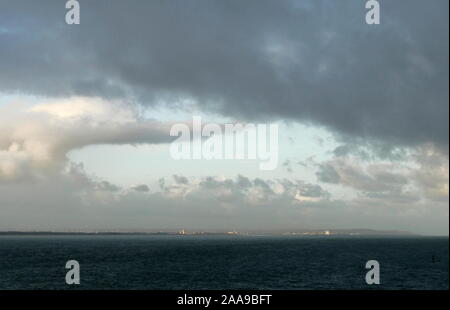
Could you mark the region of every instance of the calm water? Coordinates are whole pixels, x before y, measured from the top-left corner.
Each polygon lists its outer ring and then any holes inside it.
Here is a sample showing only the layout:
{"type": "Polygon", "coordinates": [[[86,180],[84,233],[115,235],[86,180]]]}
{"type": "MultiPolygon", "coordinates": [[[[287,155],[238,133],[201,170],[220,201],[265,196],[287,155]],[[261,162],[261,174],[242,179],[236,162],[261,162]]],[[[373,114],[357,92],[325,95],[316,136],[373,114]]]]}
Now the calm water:
{"type": "Polygon", "coordinates": [[[381,284],[377,289],[449,289],[448,238],[386,238],[364,237],[281,237],[201,236],[0,236],[0,289],[73,289],[65,284],[65,262],[71,259],[78,260],[81,266],[81,284],[78,289],[371,289],[375,288],[365,284],[365,262],[374,258],[381,263],[381,284]]]}

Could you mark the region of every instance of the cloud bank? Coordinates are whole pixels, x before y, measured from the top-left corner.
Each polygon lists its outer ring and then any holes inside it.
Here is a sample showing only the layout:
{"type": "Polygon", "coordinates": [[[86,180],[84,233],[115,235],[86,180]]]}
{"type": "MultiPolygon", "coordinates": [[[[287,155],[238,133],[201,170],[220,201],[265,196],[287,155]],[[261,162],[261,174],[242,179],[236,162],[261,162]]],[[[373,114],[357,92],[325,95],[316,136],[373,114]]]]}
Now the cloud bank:
{"type": "Polygon", "coordinates": [[[448,0],[427,1],[413,0],[383,1],[382,6],[382,23],[376,27],[365,25],[365,1],[239,1],[146,1],[134,0],[125,2],[113,0],[81,1],[82,18],[81,25],[72,27],[64,24],[64,7],[60,0],[30,1],[2,1],[0,5],[0,91],[7,92],[19,91],[48,96],[98,96],[106,98],[131,98],[144,105],[166,105],[179,108],[186,99],[209,111],[217,111],[228,116],[251,119],[282,119],[314,123],[326,127],[340,135],[387,141],[394,144],[413,145],[429,142],[448,148],[448,37],[448,0]]]}

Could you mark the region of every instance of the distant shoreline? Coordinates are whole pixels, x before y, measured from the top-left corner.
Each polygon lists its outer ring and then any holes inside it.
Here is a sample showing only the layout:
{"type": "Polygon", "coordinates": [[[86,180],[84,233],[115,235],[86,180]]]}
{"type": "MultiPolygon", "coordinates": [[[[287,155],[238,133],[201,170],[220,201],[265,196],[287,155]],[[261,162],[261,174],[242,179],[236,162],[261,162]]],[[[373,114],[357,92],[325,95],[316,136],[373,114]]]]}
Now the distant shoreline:
{"type": "MultiPolygon", "coordinates": [[[[60,231],[0,231],[0,236],[17,235],[29,236],[34,235],[49,235],[58,236],[83,235],[87,236],[116,235],[138,235],[161,236],[216,236],[322,236],[326,237],[335,236],[362,236],[395,237],[427,237],[427,236],[401,231],[383,231],[364,229],[351,229],[349,230],[306,230],[278,232],[265,232],[261,231],[241,232],[232,231],[228,232],[198,231],[189,232],[184,230],[178,231],[159,231],[155,232],[149,231],[66,231],[68,232],[60,231]]],[[[433,236],[436,237],[449,237],[442,234],[442,236],[433,236]]]]}

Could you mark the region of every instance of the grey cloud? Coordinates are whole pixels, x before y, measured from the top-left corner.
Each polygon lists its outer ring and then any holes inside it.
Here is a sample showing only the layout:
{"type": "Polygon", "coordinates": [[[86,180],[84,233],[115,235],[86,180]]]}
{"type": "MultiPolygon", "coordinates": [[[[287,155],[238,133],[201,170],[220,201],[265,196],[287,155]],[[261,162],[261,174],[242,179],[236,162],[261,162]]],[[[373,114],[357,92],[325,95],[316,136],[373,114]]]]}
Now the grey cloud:
{"type": "Polygon", "coordinates": [[[259,178],[256,178],[253,182],[253,186],[257,187],[263,191],[265,195],[273,195],[274,193],[274,192],[270,184],[270,181],[266,181],[259,178]]]}
{"type": "Polygon", "coordinates": [[[326,191],[320,186],[316,184],[304,184],[299,191],[302,196],[307,197],[328,197],[330,194],[326,191]]]}
{"type": "Polygon", "coordinates": [[[422,199],[435,202],[448,202],[449,196],[448,186],[449,182],[449,171],[448,150],[432,143],[426,143],[411,149],[395,148],[390,151],[388,156],[383,157],[376,155],[365,158],[361,157],[360,151],[365,150],[370,154],[370,149],[367,144],[363,145],[344,145],[340,150],[346,149],[350,151],[335,155],[335,159],[315,165],[317,169],[316,174],[318,181],[333,184],[340,184],[357,190],[365,197],[381,200],[383,198],[389,201],[406,202],[414,202],[422,199]],[[381,158],[389,159],[384,163],[376,162],[381,158]]]}
{"type": "Polygon", "coordinates": [[[178,175],[174,184],[165,184],[163,189],[165,193],[177,194],[202,199],[201,197],[208,197],[216,199],[219,201],[240,204],[246,203],[252,201],[264,204],[271,204],[282,201],[286,203],[299,203],[298,197],[303,198],[328,199],[332,196],[319,185],[306,183],[300,180],[290,180],[286,179],[278,180],[265,180],[260,178],[250,179],[239,174],[235,179],[220,179],[215,177],[209,176],[196,181],[186,179],[185,186],[181,188],[178,179],[182,178],[178,175]]]}
{"type": "Polygon", "coordinates": [[[365,140],[360,138],[350,137],[339,137],[339,141],[343,143],[335,148],[332,153],[337,157],[343,157],[354,156],[364,161],[368,161],[380,159],[397,160],[404,160],[407,156],[410,148],[399,145],[395,145],[381,141],[371,140],[365,140]]]}
{"type": "Polygon", "coordinates": [[[160,178],[158,181],[159,188],[162,190],[166,189],[165,188],[165,180],[164,178],[160,178]]]}
{"type": "Polygon", "coordinates": [[[338,184],[340,180],[340,176],[332,165],[326,164],[321,164],[323,165],[319,165],[318,171],[316,173],[317,179],[321,182],[329,183],[338,184]]]}
{"type": "Polygon", "coordinates": [[[422,146],[414,155],[420,167],[413,173],[413,179],[419,184],[423,191],[425,196],[432,201],[448,203],[449,197],[449,164],[448,153],[442,153],[440,149],[428,144],[427,146],[422,146]]]}
{"type": "Polygon", "coordinates": [[[143,104],[156,104],[163,101],[177,107],[181,99],[190,98],[206,109],[241,118],[254,119],[278,118],[311,122],[325,126],[341,135],[380,139],[392,144],[413,145],[428,141],[448,146],[448,0],[425,1],[415,0],[382,1],[382,23],[377,26],[366,26],[364,1],[183,1],[81,1],[82,18],[80,26],[64,25],[64,7],[62,1],[1,1],[0,19],[3,30],[0,34],[0,91],[59,96],[75,95],[134,98],[143,104]]]}
{"type": "Polygon", "coordinates": [[[183,184],[187,185],[189,182],[187,178],[183,176],[174,175],[173,177],[177,184],[183,184]]]}
{"type": "Polygon", "coordinates": [[[250,179],[239,174],[236,178],[229,178],[223,179],[211,176],[189,179],[185,177],[177,175],[172,182],[167,182],[163,177],[158,181],[161,188],[161,192],[154,195],[158,196],[171,197],[174,199],[184,199],[197,202],[199,204],[203,204],[207,201],[214,204],[225,204],[232,208],[238,208],[245,205],[272,206],[276,208],[278,204],[301,204],[305,205],[311,202],[318,202],[321,200],[328,200],[332,197],[328,192],[318,185],[306,183],[300,180],[290,180],[286,179],[278,180],[265,180],[260,178],[250,179]],[[178,182],[183,179],[182,183],[178,182]]]}
{"type": "Polygon", "coordinates": [[[380,168],[375,166],[376,167],[371,166],[372,170],[371,173],[375,179],[379,182],[390,185],[394,184],[399,185],[406,185],[408,182],[407,177],[403,175],[394,173],[393,172],[384,170],[387,168],[384,167],[380,168]]]}
{"type": "Polygon", "coordinates": [[[304,197],[308,198],[318,198],[329,199],[332,195],[318,184],[310,184],[303,181],[299,180],[292,181],[287,179],[279,180],[280,185],[281,183],[286,193],[289,193],[289,195],[296,196],[297,193],[304,197]]]}
{"type": "Polygon", "coordinates": [[[389,164],[373,163],[362,165],[350,157],[338,157],[330,161],[318,164],[316,174],[318,181],[333,184],[339,184],[357,190],[362,199],[371,199],[378,202],[387,201],[391,203],[414,203],[422,200],[438,202],[448,202],[448,155],[441,152],[439,148],[429,144],[415,149],[413,154],[408,156],[405,165],[395,161],[389,164]]]}
{"type": "Polygon", "coordinates": [[[149,192],[149,190],[150,190],[148,186],[144,184],[140,184],[142,185],[136,185],[131,187],[131,189],[137,192],[149,192]]]}
{"type": "Polygon", "coordinates": [[[103,190],[107,191],[116,192],[122,189],[118,186],[111,183],[107,181],[102,181],[98,183],[97,182],[97,187],[99,190],[103,190]]]}
{"type": "Polygon", "coordinates": [[[206,178],[200,182],[200,184],[201,186],[206,188],[213,189],[218,188],[222,184],[213,177],[208,177],[206,178]]]}
{"type": "Polygon", "coordinates": [[[387,199],[394,198],[399,201],[401,196],[403,197],[405,187],[410,183],[408,179],[410,172],[402,171],[401,166],[397,165],[397,171],[392,164],[371,164],[366,167],[360,165],[353,162],[349,159],[342,158],[338,158],[324,163],[318,164],[318,169],[316,173],[318,180],[325,183],[340,184],[354,189],[368,197],[379,198],[384,197],[387,199]]]}
{"type": "Polygon", "coordinates": [[[347,156],[351,151],[351,147],[348,145],[341,145],[337,147],[333,150],[334,155],[339,157],[342,156],[347,156]]]}
{"type": "Polygon", "coordinates": [[[248,178],[241,175],[238,175],[237,180],[237,184],[239,187],[244,189],[247,188],[251,187],[251,182],[248,178]]]}
{"type": "Polygon", "coordinates": [[[410,204],[418,202],[421,198],[418,193],[406,192],[401,190],[395,189],[390,191],[382,192],[372,192],[364,193],[364,197],[367,198],[372,199],[383,202],[388,201],[391,203],[410,204]]]}
{"type": "MultiPolygon", "coordinates": [[[[182,228],[200,230],[204,229],[208,230],[235,229],[243,231],[252,230],[288,230],[297,229],[367,227],[377,229],[399,229],[427,233],[448,234],[448,204],[436,203],[431,213],[429,207],[416,210],[404,205],[398,206],[384,199],[373,201],[378,207],[374,209],[366,199],[354,203],[322,199],[292,204],[295,190],[304,185],[300,182],[288,180],[265,180],[265,184],[280,185],[292,190],[284,194],[278,193],[276,200],[272,198],[269,202],[262,200],[246,200],[247,196],[225,195],[210,195],[219,191],[200,186],[192,188],[192,194],[173,195],[173,193],[164,191],[152,193],[136,192],[113,192],[102,189],[101,181],[94,181],[85,175],[81,165],[72,165],[67,172],[50,175],[38,182],[29,180],[23,184],[9,183],[0,186],[0,196],[2,200],[0,211],[0,225],[2,229],[27,230],[154,230],[168,229],[175,230],[182,228]]],[[[216,180],[220,190],[239,183],[235,180],[216,180]]],[[[166,187],[173,186],[167,183],[166,187]]]]}
{"type": "Polygon", "coordinates": [[[284,161],[282,165],[286,170],[287,172],[291,173],[293,172],[292,165],[291,161],[289,160],[285,160],[287,161],[284,161]]]}

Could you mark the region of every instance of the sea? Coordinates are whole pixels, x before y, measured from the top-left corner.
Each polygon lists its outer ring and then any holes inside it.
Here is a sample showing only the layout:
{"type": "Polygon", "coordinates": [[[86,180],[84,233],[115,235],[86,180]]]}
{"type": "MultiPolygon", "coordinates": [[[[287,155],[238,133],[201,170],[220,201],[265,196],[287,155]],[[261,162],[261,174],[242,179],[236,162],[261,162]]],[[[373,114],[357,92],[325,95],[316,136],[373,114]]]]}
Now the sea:
{"type": "Polygon", "coordinates": [[[180,235],[1,235],[0,240],[0,290],[103,290],[107,289],[126,290],[223,290],[234,289],[259,290],[449,290],[449,237],[302,236],[180,235]],[[76,260],[80,267],[80,285],[66,285],[66,263],[70,260],[76,260]],[[379,264],[380,284],[367,284],[365,278],[370,269],[365,269],[368,260],[376,260],[379,264]]]}

